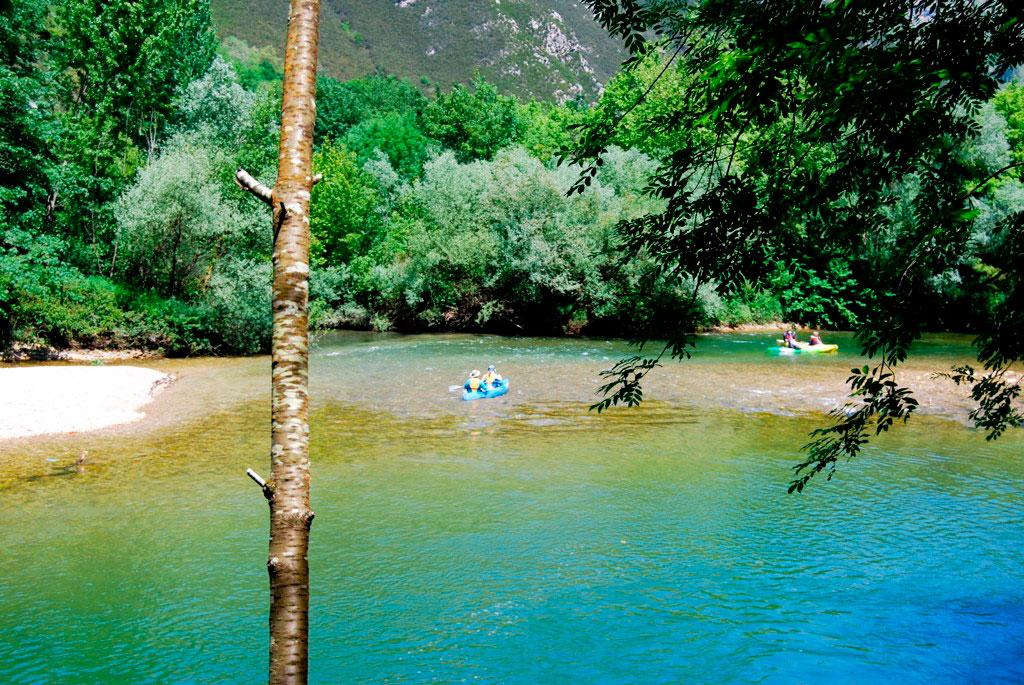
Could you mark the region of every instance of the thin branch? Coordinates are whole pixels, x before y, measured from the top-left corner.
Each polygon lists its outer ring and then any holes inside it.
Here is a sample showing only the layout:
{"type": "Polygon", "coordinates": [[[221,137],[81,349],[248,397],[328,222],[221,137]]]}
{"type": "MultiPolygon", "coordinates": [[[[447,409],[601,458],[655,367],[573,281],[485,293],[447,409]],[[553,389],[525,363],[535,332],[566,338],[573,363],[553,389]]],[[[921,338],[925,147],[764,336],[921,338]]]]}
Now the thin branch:
{"type": "Polygon", "coordinates": [[[267,482],[256,472],[249,467],[246,471],[246,475],[252,479],[261,489],[265,498],[268,500],[272,499],[274,495],[274,486],[272,482],[267,482]]]}
{"type": "Polygon", "coordinates": [[[732,165],[737,151],[738,144],[740,140],[742,133],[741,131],[738,131],[735,138],[733,142],[732,149],[728,161],[724,176],[728,176],[731,170],[732,165]]]}
{"type": "Polygon", "coordinates": [[[261,183],[245,170],[240,168],[236,171],[235,178],[236,184],[241,188],[266,204],[271,205],[273,201],[272,196],[272,190],[265,185],[261,183]]]}
{"type": "Polygon", "coordinates": [[[1005,166],[989,175],[968,192],[963,199],[968,199],[989,182],[1009,170],[1019,167],[1024,166],[1024,162],[1016,162],[1005,166]]]}
{"type": "Polygon", "coordinates": [[[661,70],[644,91],[629,108],[618,117],[613,125],[618,125],[637,107],[646,100],[647,97],[669,68],[673,62],[686,45],[685,40],[680,42],[661,70]]]}
{"type": "MultiPolygon", "coordinates": [[[[917,263],[921,257],[931,252],[935,245],[924,246],[925,242],[938,236],[941,231],[940,227],[936,227],[929,231],[927,235],[920,240],[914,250],[922,249],[921,253],[915,254],[903,272],[899,282],[901,286],[910,271],[917,263]]],[[[1007,165],[990,174],[984,179],[978,183],[960,199],[967,200],[971,198],[989,182],[1000,176],[1007,171],[1024,166],[1024,162],[1016,162],[1007,165]]]]}
{"type": "Polygon", "coordinates": [[[256,484],[262,488],[266,488],[266,481],[256,472],[253,469],[249,468],[246,471],[246,475],[252,479],[256,484]]]}

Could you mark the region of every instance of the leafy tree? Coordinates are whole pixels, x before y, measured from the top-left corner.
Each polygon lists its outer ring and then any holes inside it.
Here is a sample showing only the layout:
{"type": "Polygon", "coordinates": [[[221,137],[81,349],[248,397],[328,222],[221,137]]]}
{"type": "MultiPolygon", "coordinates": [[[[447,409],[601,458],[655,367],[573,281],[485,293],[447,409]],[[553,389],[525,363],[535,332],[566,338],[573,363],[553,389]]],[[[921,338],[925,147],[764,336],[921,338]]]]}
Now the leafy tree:
{"type": "MultiPolygon", "coordinates": [[[[835,414],[835,425],[817,432],[790,488],[800,491],[815,473],[832,473],[840,457],[857,455],[870,432],[880,433],[913,413],[918,403],[896,380],[896,370],[927,321],[919,301],[933,279],[958,261],[971,238],[974,214],[970,200],[1007,169],[983,170],[963,157],[962,148],[978,128],[973,112],[996,92],[1000,77],[1024,59],[1024,36],[1018,6],[996,1],[831,3],[761,2],[754,0],[710,0],[643,4],[587,0],[601,23],[633,52],[625,67],[636,70],[658,50],[666,74],[677,68],[687,89],[671,100],[671,111],[640,111],[652,84],[633,105],[605,110],[582,130],[575,160],[591,162],[573,189],[582,192],[597,174],[604,151],[626,122],[654,142],[670,141],[652,188],[666,203],[665,211],[622,224],[621,232],[627,254],[650,255],[664,273],[717,281],[727,289],[763,276],[772,261],[819,252],[848,254],[853,277],[870,296],[856,314],[863,351],[879,361],[854,373],[849,378],[859,404],[835,414]],[[872,237],[886,230],[893,188],[910,176],[918,180],[909,230],[885,252],[871,249],[872,237]]],[[[978,359],[985,370],[960,369],[953,379],[971,385],[980,405],[971,416],[993,436],[1024,419],[1013,405],[1021,390],[1005,373],[1024,353],[1020,330],[1024,330],[1024,217],[1017,213],[1004,222],[1007,238],[995,268],[1006,296],[977,335],[978,359]]],[[[659,364],[660,356],[624,360],[608,372],[607,396],[596,408],[639,402],[641,379],[659,364]]],[[[687,356],[695,338],[680,333],[663,348],[662,355],[687,356]]]]}
{"type": "Polygon", "coordinates": [[[376,156],[377,151],[384,153],[395,170],[401,175],[407,178],[418,176],[424,164],[432,155],[435,145],[418,127],[412,115],[393,112],[365,120],[350,129],[343,139],[345,146],[356,154],[360,162],[365,162],[376,156]]]}
{"type": "MultiPolygon", "coordinates": [[[[282,96],[280,84],[276,84],[257,94],[254,104],[238,133],[238,141],[234,149],[234,165],[230,179],[225,179],[225,189],[235,187],[233,172],[238,168],[245,168],[259,178],[271,181],[276,177],[278,158],[277,141],[279,137],[279,120],[281,108],[282,96]]],[[[245,197],[239,199],[239,203],[251,204],[245,197]]],[[[227,198],[233,196],[226,193],[227,198]]]]}
{"type": "Polygon", "coordinates": [[[782,307],[789,319],[817,327],[845,328],[858,323],[856,310],[861,309],[863,295],[846,259],[841,256],[822,255],[815,258],[794,259],[784,263],[778,262],[769,277],[771,290],[779,294],[782,307]]]}
{"type": "Polygon", "coordinates": [[[270,342],[272,322],[271,297],[272,267],[269,261],[242,260],[234,257],[227,257],[213,267],[207,288],[200,302],[209,312],[209,325],[220,340],[222,350],[250,354],[268,351],[270,342]]]}
{"type": "Polygon", "coordinates": [[[50,187],[48,175],[55,163],[50,146],[56,133],[56,121],[46,113],[47,73],[38,68],[40,38],[46,9],[46,3],[27,1],[0,8],[0,110],[5,113],[0,119],[0,347],[6,347],[13,339],[24,308],[19,301],[27,292],[37,289],[47,259],[35,260],[41,242],[51,249],[60,247],[59,241],[39,241],[37,234],[46,217],[50,187]]]}
{"type": "Polygon", "coordinates": [[[407,81],[391,76],[373,75],[364,78],[343,82],[324,76],[318,77],[318,103],[316,133],[317,142],[342,139],[351,128],[369,119],[394,114],[409,117],[417,124],[428,102],[423,94],[407,81]]]}
{"type": "Polygon", "coordinates": [[[311,250],[315,264],[338,264],[350,261],[354,256],[365,253],[376,238],[383,225],[381,212],[384,202],[373,176],[359,168],[355,155],[343,147],[328,143],[317,152],[314,158],[316,172],[323,175],[323,180],[312,190],[310,228],[312,235],[311,250]]]}
{"type": "Polygon", "coordinates": [[[135,183],[118,200],[115,211],[118,223],[116,250],[116,266],[119,273],[139,287],[156,289],[163,296],[184,296],[201,292],[217,259],[225,253],[229,244],[243,231],[258,231],[250,217],[245,217],[222,198],[216,176],[216,162],[207,150],[186,139],[176,139],[150,164],[141,171],[135,183]]]}
{"type": "Polygon", "coordinates": [[[91,126],[102,142],[112,142],[120,136],[134,144],[145,147],[159,133],[173,111],[174,93],[206,72],[214,57],[216,44],[211,22],[209,4],[200,0],[62,0],[55,8],[54,57],[60,72],[65,101],[74,118],[91,126]]]}
{"type": "MultiPolygon", "coordinates": [[[[612,230],[618,220],[652,210],[657,201],[641,197],[641,186],[617,192],[609,185],[586,197],[566,198],[564,193],[576,173],[570,169],[550,169],[519,147],[501,151],[492,159],[460,164],[450,151],[426,164],[423,178],[405,192],[375,253],[377,268],[366,270],[367,308],[401,326],[441,328],[480,328],[557,332],[592,324],[594,329],[631,320],[637,301],[649,285],[634,268],[621,271],[612,230]]],[[[608,165],[622,181],[630,174],[619,166],[642,164],[639,153],[611,152],[608,165]]]]}
{"type": "Polygon", "coordinates": [[[71,242],[69,254],[74,263],[94,271],[109,271],[112,220],[109,204],[142,165],[147,153],[153,151],[174,109],[174,94],[207,71],[214,55],[215,38],[211,24],[208,3],[201,0],[64,0],[54,5],[49,57],[57,74],[59,103],[63,112],[64,130],[57,149],[64,165],[56,184],[56,226],[71,242]]]}
{"type": "Polygon", "coordinates": [[[255,105],[257,96],[243,88],[232,67],[220,57],[216,57],[208,70],[203,76],[184,87],[175,98],[175,117],[178,129],[185,131],[203,131],[214,143],[224,146],[234,146],[241,142],[242,135],[251,124],[250,116],[255,105]]]}
{"type": "MultiPolygon", "coordinates": [[[[996,111],[1006,119],[1006,133],[1009,143],[1016,152],[1016,160],[1024,162],[1024,84],[1019,80],[1015,80],[999,90],[993,101],[996,111]]],[[[1018,77],[1022,76],[1018,72],[1018,77]]]]}
{"type": "Polygon", "coordinates": [[[532,100],[519,107],[519,114],[523,130],[521,145],[535,157],[546,163],[551,161],[572,145],[571,127],[579,123],[583,116],[583,110],[571,105],[556,105],[536,100],[532,100]]]}
{"type": "MultiPolygon", "coordinates": [[[[57,132],[56,122],[47,112],[47,73],[38,69],[38,45],[46,4],[41,2],[22,2],[0,12],[0,110],[6,114],[0,119],[0,219],[4,228],[39,228],[45,216],[46,200],[50,188],[48,173],[54,162],[50,146],[57,132]]],[[[4,243],[4,236],[0,233],[0,248],[4,243]]]]}
{"type": "Polygon", "coordinates": [[[427,134],[455,152],[456,158],[462,162],[492,158],[497,151],[521,140],[524,128],[516,100],[511,97],[500,95],[495,86],[478,77],[473,82],[472,90],[458,83],[449,92],[440,94],[426,108],[424,114],[424,128],[427,134]]]}
{"type": "Polygon", "coordinates": [[[675,119],[681,94],[685,93],[693,80],[681,66],[667,54],[659,50],[648,50],[637,55],[637,61],[628,68],[620,70],[609,81],[595,106],[583,114],[584,122],[594,125],[609,121],[618,122],[608,139],[610,143],[626,149],[636,148],[654,156],[661,156],[676,148],[688,137],[694,134],[695,130],[676,125],[675,119]]]}

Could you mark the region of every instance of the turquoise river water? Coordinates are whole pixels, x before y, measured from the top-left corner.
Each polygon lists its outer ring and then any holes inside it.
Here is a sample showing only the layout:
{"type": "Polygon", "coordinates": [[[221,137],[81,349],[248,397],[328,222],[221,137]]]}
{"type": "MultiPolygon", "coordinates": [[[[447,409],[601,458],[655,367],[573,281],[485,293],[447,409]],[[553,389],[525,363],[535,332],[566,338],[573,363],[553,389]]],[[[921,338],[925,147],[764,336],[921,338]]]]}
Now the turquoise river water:
{"type": "MultiPolygon", "coordinates": [[[[774,335],[707,336],[693,360],[668,365],[652,380],[644,407],[589,414],[597,372],[629,349],[613,341],[345,334],[320,339],[311,361],[313,488],[311,681],[317,683],[898,683],[1024,683],[1024,436],[1018,431],[994,443],[964,425],[965,398],[929,374],[970,355],[966,338],[928,337],[904,374],[923,399],[922,416],[873,444],[830,482],[815,482],[803,496],[785,494],[805,436],[842,396],[845,374],[858,359],[844,336],[839,356],[776,359],[764,353],[774,335]],[[448,387],[493,360],[513,381],[506,398],[464,404],[448,387]]],[[[254,358],[145,361],[178,377],[136,424],[79,435],[0,441],[0,681],[14,683],[254,683],[264,678],[267,645],[266,504],[244,470],[267,471],[269,361],[254,358]],[[84,452],[84,468],[69,467],[84,452]]]]}

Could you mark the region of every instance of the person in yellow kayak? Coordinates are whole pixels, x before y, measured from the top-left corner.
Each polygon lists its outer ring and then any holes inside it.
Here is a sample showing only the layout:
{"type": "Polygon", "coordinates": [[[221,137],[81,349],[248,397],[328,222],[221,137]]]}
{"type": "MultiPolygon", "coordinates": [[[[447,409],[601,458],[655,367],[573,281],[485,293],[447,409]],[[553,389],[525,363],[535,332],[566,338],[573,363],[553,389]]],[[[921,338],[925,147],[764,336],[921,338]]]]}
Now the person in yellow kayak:
{"type": "Polygon", "coordinates": [[[811,346],[823,344],[822,340],[818,331],[814,331],[810,337],[809,344],[811,346]]]}
{"type": "Polygon", "coordinates": [[[464,385],[465,390],[472,392],[481,391],[483,383],[480,372],[481,371],[475,369],[471,371],[470,376],[464,385]]]}
{"type": "Polygon", "coordinates": [[[793,330],[787,330],[784,335],[784,346],[788,348],[795,349],[799,349],[798,342],[796,334],[793,330]]]}
{"type": "Polygon", "coordinates": [[[493,365],[489,365],[487,371],[483,377],[484,382],[489,385],[493,385],[497,381],[501,381],[502,379],[501,375],[496,372],[496,367],[493,365]]]}

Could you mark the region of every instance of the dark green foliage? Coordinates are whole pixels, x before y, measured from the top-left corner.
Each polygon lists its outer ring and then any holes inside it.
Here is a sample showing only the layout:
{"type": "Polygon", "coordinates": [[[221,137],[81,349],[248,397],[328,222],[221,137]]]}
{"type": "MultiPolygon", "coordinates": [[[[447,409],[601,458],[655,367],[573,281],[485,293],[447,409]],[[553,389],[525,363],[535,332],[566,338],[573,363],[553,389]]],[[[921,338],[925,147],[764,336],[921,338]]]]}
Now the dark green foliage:
{"type": "Polygon", "coordinates": [[[520,141],[524,131],[524,123],[520,116],[517,102],[511,97],[500,95],[494,86],[477,77],[471,89],[457,83],[448,93],[440,94],[429,104],[424,113],[425,132],[455,152],[458,159],[463,162],[479,159],[490,159],[498,150],[520,141]]]}
{"type": "Polygon", "coordinates": [[[383,229],[385,200],[375,178],[359,166],[356,156],[343,147],[327,144],[318,151],[314,159],[314,170],[325,178],[312,191],[310,228],[312,236],[311,255],[315,264],[320,265],[348,263],[357,256],[364,255],[379,238],[383,229]]]}
{"type": "Polygon", "coordinates": [[[793,311],[784,307],[778,290],[768,290],[747,282],[736,288],[723,302],[721,310],[717,314],[718,321],[710,321],[706,323],[713,324],[719,322],[728,326],[737,326],[745,324],[768,324],[784,321],[791,321],[798,318],[793,311]]]}
{"type": "Polygon", "coordinates": [[[64,0],[53,7],[52,36],[46,45],[50,69],[58,86],[52,94],[54,108],[60,111],[61,130],[52,142],[62,161],[60,176],[54,179],[54,223],[67,240],[71,262],[89,271],[109,272],[113,241],[109,229],[112,223],[109,204],[144,163],[146,155],[156,145],[173,112],[175,94],[205,72],[213,59],[215,46],[208,5],[201,0],[147,0],[140,2],[97,0],[64,0]]]}
{"type": "Polygon", "coordinates": [[[177,354],[215,351],[214,343],[208,339],[212,327],[194,307],[145,295],[100,276],[85,276],[75,269],[47,260],[39,261],[38,256],[17,258],[7,255],[0,258],[0,305],[4,306],[9,341],[32,346],[36,345],[158,349],[172,355],[177,354]]]}
{"type": "Polygon", "coordinates": [[[145,146],[162,128],[170,114],[175,91],[204,73],[213,59],[216,45],[210,18],[209,5],[201,0],[146,0],[135,2],[100,0],[66,0],[56,4],[54,55],[65,102],[73,104],[75,118],[80,124],[89,126],[99,142],[107,144],[121,137],[137,146],[145,146]]]}
{"type": "Polygon", "coordinates": [[[0,112],[4,113],[0,120],[0,226],[39,227],[45,217],[46,197],[49,191],[49,174],[54,163],[49,146],[55,127],[54,117],[47,110],[47,75],[39,73],[35,67],[39,45],[35,38],[41,29],[46,6],[44,2],[21,2],[0,14],[0,112]]]}
{"type": "Polygon", "coordinates": [[[846,259],[837,256],[814,269],[811,265],[822,260],[792,259],[785,263],[779,262],[769,276],[768,283],[771,291],[777,293],[782,307],[790,320],[811,326],[838,329],[847,329],[858,324],[858,311],[864,311],[865,299],[846,259]]]}
{"type": "Polygon", "coordinates": [[[356,154],[360,162],[364,163],[381,152],[387,157],[394,168],[402,177],[411,178],[419,175],[425,162],[429,159],[437,145],[420,130],[412,113],[393,112],[364,120],[350,129],[343,139],[345,145],[356,154]]]}
{"type": "Polygon", "coordinates": [[[396,114],[404,118],[409,118],[414,126],[418,125],[418,121],[428,101],[420,91],[406,81],[390,76],[375,75],[364,78],[345,82],[341,82],[329,77],[319,77],[317,87],[317,121],[315,135],[318,144],[325,140],[339,141],[355,126],[370,119],[396,114]]]}

